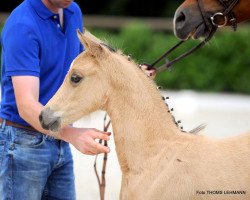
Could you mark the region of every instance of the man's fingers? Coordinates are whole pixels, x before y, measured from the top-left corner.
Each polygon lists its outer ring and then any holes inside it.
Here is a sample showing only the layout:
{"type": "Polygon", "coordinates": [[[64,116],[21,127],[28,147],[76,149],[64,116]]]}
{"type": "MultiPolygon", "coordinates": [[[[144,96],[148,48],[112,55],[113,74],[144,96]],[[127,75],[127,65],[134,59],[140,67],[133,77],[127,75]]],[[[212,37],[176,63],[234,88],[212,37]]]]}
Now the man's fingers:
{"type": "Polygon", "coordinates": [[[109,137],[111,134],[111,132],[107,132],[96,129],[92,129],[96,132],[97,132],[108,135],[109,137]]]}
{"type": "Polygon", "coordinates": [[[95,129],[92,133],[92,137],[95,139],[100,139],[109,141],[108,140],[111,138],[109,136],[112,134],[110,132],[106,132],[100,131],[95,129]]]}
{"type": "Polygon", "coordinates": [[[90,129],[84,134],[89,138],[86,140],[85,147],[86,151],[85,154],[91,155],[95,155],[101,153],[109,153],[111,148],[104,146],[95,140],[98,139],[105,140],[109,140],[110,138],[111,133],[110,132],[106,132],[100,131],[96,129],[90,129]]]}
{"type": "Polygon", "coordinates": [[[96,142],[95,141],[93,145],[94,147],[94,151],[96,154],[103,153],[109,153],[110,152],[110,148],[102,145],[100,143],[96,142]]]}
{"type": "Polygon", "coordinates": [[[156,75],[156,70],[154,69],[150,69],[152,70],[149,70],[146,72],[148,76],[152,76],[156,75]]]}
{"type": "Polygon", "coordinates": [[[88,151],[83,154],[87,155],[96,155],[96,153],[89,151],[88,151]]]}
{"type": "Polygon", "coordinates": [[[152,78],[154,78],[156,74],[156,69],[154,68],[149,68],[149,66],[145,64],[139,66],[141,67],[141,68],[144,73],[148,76],[152,78]]]}

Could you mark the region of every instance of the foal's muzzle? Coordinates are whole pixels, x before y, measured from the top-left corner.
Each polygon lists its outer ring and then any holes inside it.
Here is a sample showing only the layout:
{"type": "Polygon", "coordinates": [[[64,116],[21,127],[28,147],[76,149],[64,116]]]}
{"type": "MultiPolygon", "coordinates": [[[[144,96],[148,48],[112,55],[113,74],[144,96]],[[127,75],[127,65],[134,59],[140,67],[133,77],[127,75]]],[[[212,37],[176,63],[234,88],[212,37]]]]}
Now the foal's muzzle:
{"type": "Polygon", "coordinates": [[[57,132],[59,130],[61,122],[60,117],[55,115],[55,112],[48,107],[43,110],[42,111],[39,116],[39,120],[41,125],[43,129],[48,130],[52,130],[50,131],[57,132]]]}

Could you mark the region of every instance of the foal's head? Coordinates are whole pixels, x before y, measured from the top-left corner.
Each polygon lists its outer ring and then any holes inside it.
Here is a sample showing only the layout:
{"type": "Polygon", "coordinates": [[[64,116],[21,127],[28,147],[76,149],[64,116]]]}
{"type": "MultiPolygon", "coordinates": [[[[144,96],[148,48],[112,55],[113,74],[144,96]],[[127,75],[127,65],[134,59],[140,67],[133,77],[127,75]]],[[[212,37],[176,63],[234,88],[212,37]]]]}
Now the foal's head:
{"type": "MultiPolygon", "coordinates": [[[[46,105],[40,116],[40,121],[43,128],[54,131],[58,131],[59,128],[68,124],[72,123],[81,117],[97,110],[104,109],[104,110],[115,86],[119,88],[119,79],[123,79],[124,75],[121,71],[122,67],[126,62],[133,63],[132,61],[128,61],[127,57],[123,56],[107,45],[103,43],[88,32],[87,31],[83,34],[79,31],[77,32],[79,39],[85,48],[85,51],[80,54],[72,63],[69,71],[65,78],[64,82],[52,99],[46,105]]],[[[124,69],[123,71],[129,69],[124,69]]]]}

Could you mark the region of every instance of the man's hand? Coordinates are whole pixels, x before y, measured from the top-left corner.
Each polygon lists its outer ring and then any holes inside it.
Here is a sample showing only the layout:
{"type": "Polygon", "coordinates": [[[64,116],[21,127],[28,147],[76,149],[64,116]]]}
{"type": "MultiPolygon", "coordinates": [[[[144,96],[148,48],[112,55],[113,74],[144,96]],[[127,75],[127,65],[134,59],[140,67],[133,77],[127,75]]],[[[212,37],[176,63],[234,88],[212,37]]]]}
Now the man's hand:
{"type": "Polygon", "coordinates": [[[143,72],[151,79],[154,79],[156,75],[156,69],[155,68],[149,69],[149,66],[145,64],[141,64],[140,67],[143,72]]]}
{"type": "Polygon", "coordinates": [[[107,140],[107,142],[110,138],[111,133],[110,132],[106,132],[100,131],[96,129],[76,128],[71,127],[70,126],[70,130],[65,130],[64,128],[60,134],[62,136],[61,140],[62,139],[70,143],[78,150],[82,153],[88,155],[94,155],[102,153],[109,153],[110,151],[109,147],[106,147],[102,145],[97,141],[94,140],[98,139],[107,140]],[[68,138],[64,138],[65,135],[68,138]],[[67,132],[66,134],[63,132],[67,132]]]}

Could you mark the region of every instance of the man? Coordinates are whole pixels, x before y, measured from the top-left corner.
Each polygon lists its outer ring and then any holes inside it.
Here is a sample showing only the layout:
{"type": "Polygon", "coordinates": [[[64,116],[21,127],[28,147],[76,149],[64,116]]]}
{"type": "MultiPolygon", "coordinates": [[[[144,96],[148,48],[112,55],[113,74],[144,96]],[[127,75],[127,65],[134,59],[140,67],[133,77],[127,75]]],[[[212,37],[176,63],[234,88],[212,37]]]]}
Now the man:
{"type": "Polygon", "coordinates": [[[99,139],[108,140],[110,133],[106,133],[93,129],[76,128],[69,126],[62,129],[56,136],[56,138],[50,137],[51,133],[42,129],[39,122],[39,115],[43,107],[54,94],[62,83],[72,61],[83,49],[76,35],[76,29],[82,30],[82,14],[77,4],[69,0],[26,0],[13,11],[8,19],[2,32],[2,97],[0,113],[0,200],[31,200],[50,199],[71,200],[75,199],[75,195],[73,165],[72,157],[68,143],[72,144],[81,152],[85,154],[92,155],[100,153],[109,152],[109,148],[100,145],[95,139],[99,139]]]}

